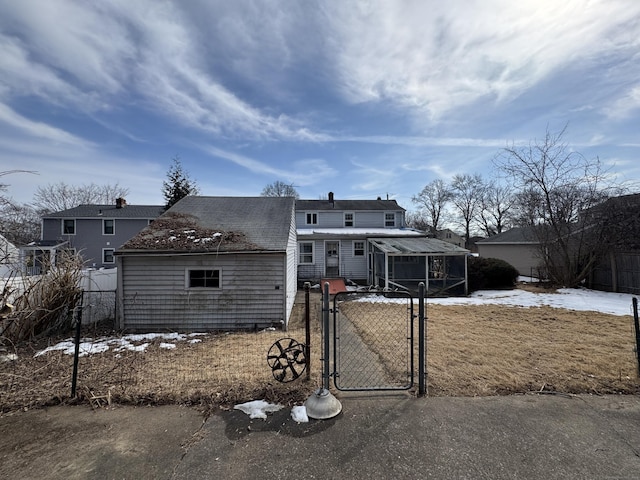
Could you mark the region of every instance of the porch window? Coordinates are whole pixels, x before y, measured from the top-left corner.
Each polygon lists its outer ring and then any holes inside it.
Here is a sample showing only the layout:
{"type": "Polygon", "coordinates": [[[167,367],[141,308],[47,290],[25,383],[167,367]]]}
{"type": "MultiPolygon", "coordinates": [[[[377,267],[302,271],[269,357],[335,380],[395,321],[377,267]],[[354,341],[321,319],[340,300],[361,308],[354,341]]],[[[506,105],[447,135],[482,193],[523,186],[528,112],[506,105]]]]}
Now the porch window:
{"type": "Polygon", "coordinates": [[[115,220],[111,219],[103,219],[103,235],[114,235],[115,233],[115,220]]]}
{"type": "Polygon", "coordinates": [[[396,223],[395,217],[395,213],[385,213],[385,227],[395,227],[396,223]]]}
{"type": "Polygon", "coordinates": [[[309,225],[317,225],[318,221],[318,214],[314,212],[310,212],[306,213],[306,224],[309,225]]]}
{"type": "Polygon", "coordinates": [[[364,241],[354,241],[353,244],[353,255],[356,256],[364,256],[365,252],[365,248],[364,241]]]}
{"type": "Polygon", "coordinates": [[[195,270],[187,270],[187,288],[220,288],[221,273],[219,269],[201,269],[195,270]]]}
{"type": "Polygon", "coordinates": [[[347,213],[344,213],[344,227],[353,227],[354,225],[354,213],[349,212],[345,212],[347,213]]]}
{"type": "Polygon", "coordinates": [[[314,264],[314,255],[313,246],[314,246],[313,242],[299,242],[299,264],[314,264]]]}
{"type": "Polygon", "coordinates": [[[75,235],[76,231],[76,226],[75,219],[63,219],[62,228],[62,234],[65,235],[75,235]]]}
{"type": "Polygon", "coordinates": [[[114,249],[104,249],[103,248],[102,253],[103,251],[102,258],[103,256],[102,263],[107,264],[115,263],[114,256],[114,249]]]}

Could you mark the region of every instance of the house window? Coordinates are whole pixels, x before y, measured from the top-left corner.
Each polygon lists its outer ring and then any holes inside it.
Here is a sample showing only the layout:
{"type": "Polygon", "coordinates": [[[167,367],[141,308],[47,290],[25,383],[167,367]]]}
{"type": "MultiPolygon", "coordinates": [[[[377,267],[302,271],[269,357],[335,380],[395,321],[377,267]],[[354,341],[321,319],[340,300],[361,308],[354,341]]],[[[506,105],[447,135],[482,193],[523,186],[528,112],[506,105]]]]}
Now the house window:
{"type": "Polygon", "coordinates": [[[201,269],[195,270],[187,270],[187,288],[220,288],[220,269],[201,269]]]}
{"type": "Polygon", "coordinates": [[[364,256],[365,252],[365,246],[364,241],[354,241],[353,244],[353,255],[356,256],[364,256]]]}
{"type": "Polygon", "coordinates": [[[104,249],[102,250],[102,254],[103,260],[102,258],[102,263],[106,264],[110,264],[115,262],[114,257],[114,249],[104,249]]]}
{"type": "Polygon", "coordinates": [[[313,242],[299,242],[299,264],[313,264],[314,262],[313,242]]]}
{"type": "Polygon", "coordinates": [[[103,235],[114,235],[115,233],[115,220],[111,219],[103,219],[103,235]]]}
{"type": "Polygon", "coordinates": [[[75,219],[64,219],[62,225],[62,233],[65,235],[75,235],[76,231],[76,228],[75,219]]]}
{"type": "Polygon", "coordinates": [[[385,227],[395,227],[395,213],[385,213],[385,227]]]}
{"type": "Polygon", "coordinates": [[[350,212],[344,214],[344,227],[353,227],[354,225],[354,214],[350,212]]]}
{"type": "Polygon", "coordinates": [[[317,213],[313,212],[315,213],[306,213],[306,224],[309,225],[317,225],[318,221],[318,217],[317,213]]]}

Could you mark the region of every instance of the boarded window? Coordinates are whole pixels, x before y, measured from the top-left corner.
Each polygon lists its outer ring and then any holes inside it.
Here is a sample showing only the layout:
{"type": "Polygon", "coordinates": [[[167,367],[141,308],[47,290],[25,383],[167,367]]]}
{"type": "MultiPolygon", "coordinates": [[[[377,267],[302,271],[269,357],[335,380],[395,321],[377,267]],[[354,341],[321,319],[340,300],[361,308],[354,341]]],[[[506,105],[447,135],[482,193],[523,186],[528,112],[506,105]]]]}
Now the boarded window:
{"type": "Polygon", "coordinates": [[[220,288],[220,270],[214,269],[216,270],[188,270],[188,288],[220,288]]]}

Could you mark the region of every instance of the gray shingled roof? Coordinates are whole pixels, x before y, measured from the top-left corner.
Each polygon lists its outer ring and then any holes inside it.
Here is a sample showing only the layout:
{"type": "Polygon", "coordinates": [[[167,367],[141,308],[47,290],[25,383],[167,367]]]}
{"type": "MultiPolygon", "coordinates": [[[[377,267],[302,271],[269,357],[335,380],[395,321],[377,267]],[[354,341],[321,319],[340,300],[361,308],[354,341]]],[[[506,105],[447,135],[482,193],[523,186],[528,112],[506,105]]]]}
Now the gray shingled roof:
{"type": "Polygon", "coordinates": [[[116,206],[111,204],[107,205],[99,204],[85,204],[77,207],[62,211],[44,215],[43,218],[103,218],[152,219],[161,215],[165,206],[155,205],[130,205],[128,204],[121,208],[116,208],[116,206]]]}
{"type": "Polygon", "coordinates": [[[488,244],[528,244],[539,243],[536,239],[532,228],[528,227],[517,227],[485,239],[479,240],[475,243],[488,244]]]}
{"type": "Polygon", "coordinates": [[[301,211],[320,210],[363,211],[390,211],[405,210],[399,206],[395,200],[344,200],[334,199],[334,201],[326,200],[296,200],[296,210],[301,211]]]}
{"type": "Polygon", "coordinates": [[[286,251],[293,220],[294,197],[220,197],[188,196],[179,201],[164,214],[122,246],[121,252],[146,250],[159,251],[236,251],[286,251]]]}

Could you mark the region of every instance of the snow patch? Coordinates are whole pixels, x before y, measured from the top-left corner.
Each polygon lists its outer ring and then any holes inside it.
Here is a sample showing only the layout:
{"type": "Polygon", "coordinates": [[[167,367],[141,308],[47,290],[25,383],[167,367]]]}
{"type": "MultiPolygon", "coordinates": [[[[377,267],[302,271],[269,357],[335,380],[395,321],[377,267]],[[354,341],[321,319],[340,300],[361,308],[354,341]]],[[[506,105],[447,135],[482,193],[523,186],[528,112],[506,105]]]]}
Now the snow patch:
{"type": "Polygon", "coordinates": [[[258,418],[266,420],[268,413],[276,412],[284,408],[284,406],[275,404],[271,404],[263,400],[254,400],[246,403],[235,405],[234,408],[235,410],[239,410],[249,415],[249,417],[253,419],[258,418]]]}

